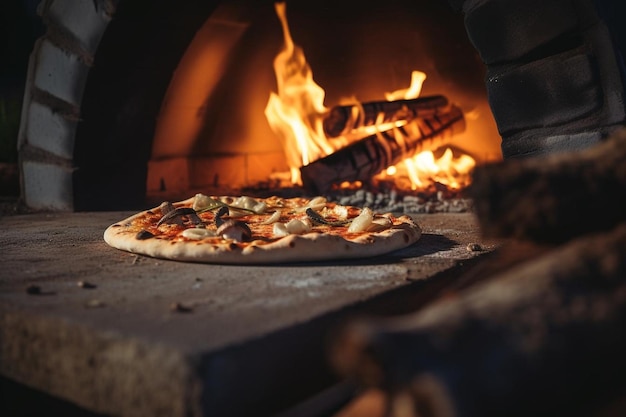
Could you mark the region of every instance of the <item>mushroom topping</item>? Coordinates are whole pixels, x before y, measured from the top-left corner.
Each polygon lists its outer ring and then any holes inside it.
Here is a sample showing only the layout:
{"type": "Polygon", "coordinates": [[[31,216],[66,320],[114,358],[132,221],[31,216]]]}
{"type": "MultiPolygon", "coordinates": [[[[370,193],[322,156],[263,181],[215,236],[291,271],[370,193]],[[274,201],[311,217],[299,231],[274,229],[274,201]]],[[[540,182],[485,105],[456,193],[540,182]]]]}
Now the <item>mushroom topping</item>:
{"type": "Polygon", "coordinates": [[[154,234],[144,229],[142,229],[136,234],[135,238],[138,240],[144,240],[149,239],[154,237],[154,234]]]}
{"type": "Polygon", "coordinates": [[[183,225],[183,221],[181,217],[174,215],[175,209],[174,205],[170,202],[164,200],[159,207],[160,210],[163,217],[158,222],[157,226],[164,222],[169,223],[169,224],[174,223],[179,225],[183,225]]]}
{"type": "Polygon", "coordinates": [[[159,207],[160,210],[162,215],[165,215],[174,210],[175,210],[175,208],[171,202],[165,201],[161,203],[161,204],[159,207]]]}
{"type": "Polygon", "coordinates": [[[310,208],[306,208],[306,213],[309,219],[315,223],[327,225],[332,226],[340,226],[348,224],[353,220],[348,220],[328,221],[317,212],[310,208]]]}
{"type": "Polygon", "coordinates": [[[229,208],[226,206],[222,206],[215,214],[215,223],[217,227],[220,227],[226,221],[221,217],[229,214],[229,208]]]}
{"type": "Polygon", "coordinates": [[[216,234],[226,239],[231,239],[240,242],[248,241],[252,239],[252,233],[248,225],[242,221],[238,221],[230,219],[223,222],[218,228],[216,234]]]}
{"type": "Polygon", "coordinates": [[[184,223],[183,216],[187,216],[187,217],[193,224],[201,226],[204,224],[199,216],[193,208],[180,207],[166,212],[165,211],[163,216],[157,223],[157,227],[163,223],[171,224],[172,223],[181,225],[184,223]]]}

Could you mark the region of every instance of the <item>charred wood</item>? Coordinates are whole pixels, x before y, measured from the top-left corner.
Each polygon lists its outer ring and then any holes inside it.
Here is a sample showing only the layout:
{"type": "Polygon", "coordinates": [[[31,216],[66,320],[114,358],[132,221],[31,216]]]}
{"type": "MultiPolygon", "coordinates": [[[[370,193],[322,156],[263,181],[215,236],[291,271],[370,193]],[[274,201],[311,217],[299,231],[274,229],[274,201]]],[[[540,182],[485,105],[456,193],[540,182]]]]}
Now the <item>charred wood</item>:
{"type": "Polygon", "coordinates": [[[374,134],[353,143],[327,156],[300,168],[301,175],[304,187],[315,193],[323,193],[329,190],[333,184],[339,184],[345,181],[366,181],[384,169],[418,153],[425,150],[434,150],[449,142],[454,135],[461,132],[465,129],[465,118],[460,108],[451,105],[445,111],[428,117],[415,119],[402,126],[374,134]]]}
{"type": "Polygon", "coordinates": [[[376,101],[360,104],[337,106],[333,107],[324,118],[323,123],[324,132],[329,137],[336,137],[347,134],[354,130],[377,124],[412,120],[419,117],[430,117],[439,112],[445,111],[449,103],[446,97],[438,95],[405,100],[387,101],[376,101]]]}
{"type": "Polygon", "coordinates": [[[626,128],[613,133],[605,142],[584,151],[518,160],[507,160],[494,164],[480,166],[475,169],[471,186],[468,191],[468,196],[474,199],[477,217],[484,235],[492,237],[511,237],[549,243],[560,243],[589,232],[608,230],[626,218],[626,128]]]}
{"type": "Polygon", "coordinates": [[[391,399],[392,416],[462,417],[588,415],[626,391],[626,358],[623,354],[626,346],[626,222],[609,232],[581,238],[518,265],[489,279],[434,303],[413,314],[396,318],[357,320],[344,325],[338,332],[331,349],[331,359],[339,373],[356,381],[363,387],[373,386],[384,390],[391,399]]]}

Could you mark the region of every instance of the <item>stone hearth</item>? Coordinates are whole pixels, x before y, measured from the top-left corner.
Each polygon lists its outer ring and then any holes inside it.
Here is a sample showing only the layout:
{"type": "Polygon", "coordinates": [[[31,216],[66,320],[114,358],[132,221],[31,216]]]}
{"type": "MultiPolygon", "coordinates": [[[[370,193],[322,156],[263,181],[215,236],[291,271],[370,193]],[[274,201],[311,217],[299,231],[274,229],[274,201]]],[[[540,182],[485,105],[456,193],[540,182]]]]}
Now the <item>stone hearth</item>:
{"type": "MultiPolygon", "coordinates": [[[[133,255],[110,248],[102,240],[102,231],[110,224],[126,216],[127,212],[63,213],[6,216],[0,220],[3,231],[0,240],[4,258],[0,291],[0,376],[79,406],[86,411],[115,416],[191,416],[214,415],[274,415],[336,386],[342,387],[333,405],[348,400],[353,392],[331,369],[326,358],[326,343],[336,325],[349,317],[364,314],[392,315],[411,311],[451,289],[463,271],[497,245],[482,241],[471,213],[415,215],[425,232],[418,244],[389,256],[361,261],[254,267],[179,263],[133,255]],[[482,251],[468,250],[470,243],[479,243],[482,251]]],[[[40,415],[50,415],[53,410],[46,409],[40,415]]],[[[3,406],[11,408],[10,397],[3,406]]]]}

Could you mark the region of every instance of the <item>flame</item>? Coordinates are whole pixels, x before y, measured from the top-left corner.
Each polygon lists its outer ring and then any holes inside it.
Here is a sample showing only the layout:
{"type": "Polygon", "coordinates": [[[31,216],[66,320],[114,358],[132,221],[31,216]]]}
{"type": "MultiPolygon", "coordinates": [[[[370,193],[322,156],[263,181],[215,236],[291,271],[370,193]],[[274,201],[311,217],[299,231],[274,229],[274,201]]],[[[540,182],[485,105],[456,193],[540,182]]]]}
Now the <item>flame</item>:
{"type": "MultiPolygon", "coordinates": [[[[323,116],[329,111],[324,105],[325,91],[313,79],[313,74],[301,47],[295,44],[291,36],[286,15],[286,3],[275,3],[275,9],[283,30],[284,42],[283,48],[275,58],[273,64],[277,82],[277,93],[271,92],[265,111],[265,115],[271,128],[281,140],[291,174],[291,183],[301,185],[299,168],[332,153],[336,150],[365,135],[378,133],[392,127],[379,124],[361,129],[356,136],[327,138],[323,129],[323,116]]],[[[475,160],[466,154],[456,158],[449,148],[438,160],[431,151],[422,152],[381,173],[383,177],[404,175],[410,179],[412,190],[423,188],[433,182],[442,183],[453,189],[459,189],[469,182],[469,173],[475,164],[475,160]]],[[[385,97],[388,101],[418,98],[427,75],[420,71],[412,71],[411,82],[408,88],[385,93],[385,97]]],[[[397,141],[404,141],[403,135],[398,135],[397,141]]],[[[340,187],[346,187],[350,184],[341,184],[340,187]]],[[[399,126],[397,121],[393,126],[399,126]]]]}
{"type": "Polygon", "coordinates": [[[410,85],[407,89],[403,89],[397,90],[393,92],[385,93],[385,98],[387,101],[391,101],[403,99],[413,99],[419,97],[423,84],[426,79],[426,74],[420,71],[414,70],[411,75],[411,81],[410,85]]]}
{"type": "Polygon", "coordinates": [[[335,149],[326,138],[322,124],[322,116],[327,110],[324,104],[325,91],[314,82],[311,68],[307,62],[302,48],[294,44],[289,29],[286,16],[286,3],[275,3],[275,10],[281,22],[284,35],[284,47],[274,60],[274,69],[277,80],[277,94],[272,91],[265,110],[265,114],[270,126],[278,135],[282,142],[291,172],[292,183],[300,184],[299,167],[332,153],[335,149]]]}
{"type": "Polygon", "coordinates": [[[403,162],[406,173],[411,182],[412,190],[423,189],[434,183],[445,184],[450,190],[458,190],[468,186],[471,180],[470,174],[476,163],[474,159],[469,155],[463,154],[456,157],[451,149],[447,148],[439,158],[436,158],[433,152],[429,151],[425,151],[418,154],[412,158],[405,159],[403,162]]]}
{"type": "MultiPolygon", "coordinates": [[[[458,190],[470,184],[470,173],[476,163],[474,159],[468,155],[462,155],[455,157],[451,149],[447,148],[440,158],[436,158],[433,152],[429,150],[421,152],[410,158],[403,160],[399,166],[390,166],[385,171],[383,177],[387,176],[392,177],[404,174],[409,178],[412,190],[422,189],[435,182],[446,185],[449,189],[458,190]]],[[[390,101],[404,99],[413,99],[419,97],[423,84],[427,77],[425,73],[415,70],[411,73],[411,82],[408,88],[385,93],[386,100],[390,101]]]]}

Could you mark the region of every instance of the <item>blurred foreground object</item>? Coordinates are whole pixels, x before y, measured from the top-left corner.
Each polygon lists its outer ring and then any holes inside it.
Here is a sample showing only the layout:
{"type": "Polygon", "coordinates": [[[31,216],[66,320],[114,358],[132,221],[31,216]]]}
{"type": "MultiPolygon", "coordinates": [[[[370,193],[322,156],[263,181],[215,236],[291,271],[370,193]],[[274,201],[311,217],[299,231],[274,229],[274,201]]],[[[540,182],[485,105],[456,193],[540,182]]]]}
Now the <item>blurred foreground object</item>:
{"type": "Polygon", "coordinates": [[[623,197],[626,187],[626,133],[621,130],[604,143],[586,151],[544,158],[505,162],[486,167],[476,174],[473,187],[480,226],[491,235],[511,238],[478,271],[481,281],[434,302],[413,314],[397,318],[355,320],[339,330],[332,346],[330,356],[338,372],[355,380],[364,387],[377,387],[388,394],[392,416],[438,417],[503,416],[588,416],[626,392],[626,294],[626,223],[623,197]],[[519,249],[524,242],[534,248],[526,258],[519,249]],[[490,271],[489,262],[497,264],[490,271]]]}

